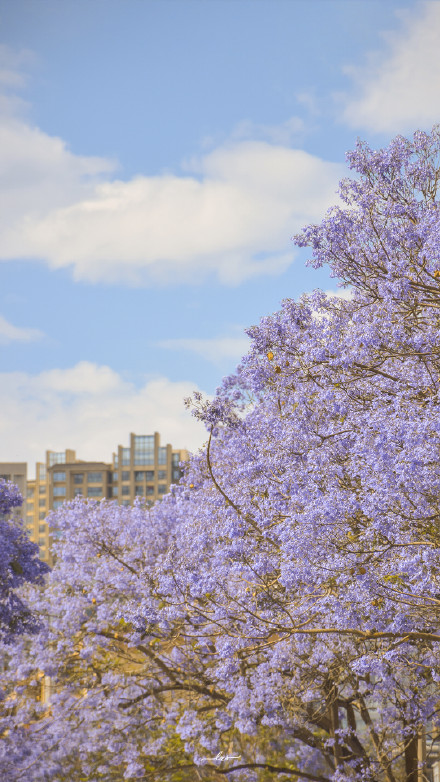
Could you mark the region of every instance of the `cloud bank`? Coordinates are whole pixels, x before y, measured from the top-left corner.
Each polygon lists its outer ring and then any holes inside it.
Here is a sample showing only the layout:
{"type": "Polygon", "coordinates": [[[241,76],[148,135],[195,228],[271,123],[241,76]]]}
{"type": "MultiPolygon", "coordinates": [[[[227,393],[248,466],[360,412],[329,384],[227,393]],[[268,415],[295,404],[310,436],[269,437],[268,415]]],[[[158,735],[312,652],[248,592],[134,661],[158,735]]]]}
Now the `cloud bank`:
{"type": "Polygon", "coordinates": [[[45,335],[39,329],[24,327],[19,327],[14,325],[7,321],[4,317],[0,315],[0,344],[9,344],[13,342],[26,342],[35,341],[40,339],[45,335]]]}
{"type": "MultiPolygon", "coordinates": [[[[289,237],[309,222],[318,220],[336,198],[337,185],[344,168],[282,143],[292,132],[291,123],[281,127],[276,141],[233,139],[228,143],[183,163],[181,171],[150,176],[142,173],[130,179],[116,178],[116,162],[103,158],[74,155],[63,140],[49,135],[28,122],[14,96],[4,94],[0,101],[0,260],[39,259],[55,269],[70,267],[75,280],[135,284],[165,284],[198,280],[214,274],[223,284],[234,285],[255,275],[280,273],[288,267],[295,255],[289,237]]],[[[12,84],[11,68],[4,77],[12,84]]]]}
{"type": "Polygon", "coordinates": [[[375,132],[402,133],[419,128],[426,129],[440,120],[440,3],[435,0],[418,4],[412,12],[400,13],[402,23],[399,32],[388,33],[385,37],[387,48],[385,55],[371,52],[367,66],[360,68],[347,70],[357,85],[359,95],[349,100],[341,117],[351,128],[362,128],[375,132]]]}
{"type": "Polygon", "coordinates": [[[110,461],[117,444],[128,444],[128,436],[131,431],[142,434],[160,431],[163,444],[171,442],[174,447],[195,450],[206,440],[204,429],[184,407],[183,400],[196,389],[196,385],[186,381],[173,382],[164,377],[149,379],[140,387],[135,386],[109,367],[83,361],[70,368],[45,371],[35,375],[22,372],[0,373],[0,461],[27,461],[32,475],[34,462],[44,460],[44,449],[59,450],[74,448],[79,459],[110,461]]]}
{"type": "Polygon", "coordinates": [[[246,335],[243,328],[236,327],[236,333],[210,338],[177,338],[162,340],[158,342],[159,346],[166,349],[181,351],[182,350],[192,352],[200,356],[206,360],[214,364],[220,364],[226,360],[230,361],[232,359],[238,361],[248,352],[250,345],[250,340],[246,335]]]}

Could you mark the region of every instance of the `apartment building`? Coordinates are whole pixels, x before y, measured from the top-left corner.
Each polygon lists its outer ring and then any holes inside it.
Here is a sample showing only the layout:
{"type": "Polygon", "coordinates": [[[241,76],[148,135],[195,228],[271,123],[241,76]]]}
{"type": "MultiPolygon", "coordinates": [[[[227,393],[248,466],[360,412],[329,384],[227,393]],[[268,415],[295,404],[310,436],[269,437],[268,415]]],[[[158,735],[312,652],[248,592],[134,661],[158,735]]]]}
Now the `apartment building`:
{"type": "MultiPolygon", "coordinates": [[[[110,499],[127,506],[133,504],[135,498],[142,498],[148,507],[168,493],[171,484],[178,481],[181,474],[179,463],[188,459],[188,451],[173,449],[170,444],[162,446],[158,432],[151,435],[130,434],[128,446],[118,445],[111,462],[85,461],[78,459],[74,450],[69,449],[61,452],[47,450],[45,462],[36,463],[36,479],[22,481],[21,491],[26,500],[23,516],[31,539],[39,544],[41,558],[49,563],[52,536],[46,518],[49,512],[58,508],[65,502],[80,496],[93,499],[110,499]]],[[[15,474],[12,468],[8,474],[15,474]]],[[[25,463],[19,467],[27,468],[25,463]]],[[[15,475],[19,473],[18,466],[15,475]]]]}
{"type": "Polygon", "coordinates": [[[31,539],[40,546],[40,556],[43,560],[48,561],[50,548],[49,527],[45,520],[52,507],[49,489],[49,471],[55,464],[70,464],[75,462],[76,454],[74,450],[68,449],[61,452],[46,450],[45,461],[36,463],[35,478],[27,481],[27,486],[22,493],[25,498],[25,523],[31,539]]]}
{"type": "Polygon", "coordinates": [[[130,443],[128,447],[119,445],[117,452],[113,454],[113,466],[111,496],[123,505],[131,505],[136,497],[145,497],[147,505],[151,505],[169,491],[170,485],[178,481],[180,477],[179,462],[187,460],[189,454],[184,450],[173,450],[170,444],[161,447],[159,432],[152,435],[142,435],[130,434],[130,443]]]}

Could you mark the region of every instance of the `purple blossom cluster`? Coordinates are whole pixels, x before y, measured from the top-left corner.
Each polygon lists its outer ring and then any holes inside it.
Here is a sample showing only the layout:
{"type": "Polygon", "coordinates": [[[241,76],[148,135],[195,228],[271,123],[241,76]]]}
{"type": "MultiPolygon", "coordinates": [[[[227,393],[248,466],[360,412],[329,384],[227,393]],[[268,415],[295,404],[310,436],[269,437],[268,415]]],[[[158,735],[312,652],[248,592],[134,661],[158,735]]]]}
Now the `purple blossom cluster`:
{"type": "Polygon", "coordinates": [[[132,508],[78,499],[59,510],[52,519],[60,535],[55,566],[43,588],[34,588],[31,602],[45,626],[17,648],[16,664],[5,671],[0,769],[7,780],[166,780],[174,782],[228,778],[241,782],[294,779],[327,782],[414,782],[432,766],[440,727],[440,464],[440,237],[439,233],[440,129],[416,134],[412,140],[396,138],[386,150],[374,151],[361,142],[347,158],[356,178],[341,183],[342,206],[330,210],[320,225],[307,227],[296,241],[313,249],[312,265],[327,264],[352,295],[348,300],[316,291],[282,307],[248,331],[253,345],[234,375],[224,381],[210,404],[197,395],[194,412],[207,426],[209,442],[186,466],[183,480],[150,511],[139,502],[132,508]]]}
{"type": "Polygon", "coordinates": [[[20,519],[11,512],[22,505],[23,500],[17,486],[0,478],[0,645],[9,644],[16,639],[17,635],[26,632],[35,632],[38,626],[35,614],[30,609],[20,594],[20,589],[27,583],[42,584],[43,575],[49,570],[47,565],[38,559],[38,546],[30,541],[20,519]]]}

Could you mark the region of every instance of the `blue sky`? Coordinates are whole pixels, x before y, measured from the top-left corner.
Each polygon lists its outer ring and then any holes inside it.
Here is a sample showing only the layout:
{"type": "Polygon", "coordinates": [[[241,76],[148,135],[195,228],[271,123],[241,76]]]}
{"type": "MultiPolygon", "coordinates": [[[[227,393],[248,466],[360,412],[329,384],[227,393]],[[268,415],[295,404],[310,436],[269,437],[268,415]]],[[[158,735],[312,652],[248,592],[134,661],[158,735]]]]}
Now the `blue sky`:
{"type": "Polygon", "coordinates": [[[337,290],[325,269],[318,272],[305,268],[308,252],[295,249],[290,237],[305,224],[318,221],[336,198],[337,181],[346,174],[344,155],[360,136],[379,148],[398,133],[409,134],[440,121],[440,2],[351,0],[19,0],[0,0],[0,353],[0,460],[41,460],[45,449],[75,448],[79,457],[109,459],[116,443],[126,443],[129,431],[148,433],[157,430],[176,447],[198,448],[206,433],[183,407],[182,399],[197,388],[211,395],[223,376],[232,371],[248,345],[243,329],[278,308],[281,300],[317,288],[337,290]]]}

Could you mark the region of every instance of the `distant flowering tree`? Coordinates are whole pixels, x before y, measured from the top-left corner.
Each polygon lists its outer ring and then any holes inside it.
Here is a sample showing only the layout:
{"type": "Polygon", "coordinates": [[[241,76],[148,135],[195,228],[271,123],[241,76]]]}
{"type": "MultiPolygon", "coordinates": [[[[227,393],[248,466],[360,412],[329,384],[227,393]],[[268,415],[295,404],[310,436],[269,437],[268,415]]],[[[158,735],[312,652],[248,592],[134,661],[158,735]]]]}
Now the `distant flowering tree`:
{"type": "Polygon", "coordinates": [[[34,615],[18,593],[19,588],[27,582],[42,584],[42,576],[49,570],[48,566],[38,559],[38,546],[30,541],[24,529],[21,521],[12,515],[13,508],[21,507],[23,500],[17,486],[0,478],[0,644],[10,643],[20,634],[24,632],[31,632],[37,628],[37,623],[34,615]]]}
{"type": "Polygon", "coordinates": [[[440,129],[416,134],[412,140],[397,137],[386,150],[374,151],[361,142],[347,158],[357,178],[341,182],[342,205],[331,209],[320,225],[307,227],[295,241],[313,249],[312,265],[329,264],[352,298],[329,297],[319,291],[282,305],[282,309],[249,330],[253,345],[234,375],[225,380],[212,403],[195,396],[193,409],[208,428],[208,446],[191,459],[181,484],[150,511],[78,500],[58,512],[56,522],[62,532],[57,563],[43,592],[34,599],[47,627],[23,652],[17,674],[30,686],[40,671],[52,676],[51,704],[34,705],[24,685],[6,682],[14,698],[9,731],[4,737],[3,773],[11,780],[212,780],[260,781],[294,779],[321,782],[416,782],[428,767],[440,718],[440,424],[439,407],[440,369],[440,129]]]}

